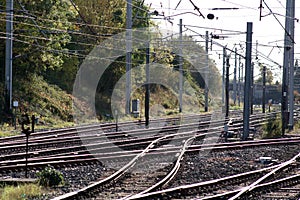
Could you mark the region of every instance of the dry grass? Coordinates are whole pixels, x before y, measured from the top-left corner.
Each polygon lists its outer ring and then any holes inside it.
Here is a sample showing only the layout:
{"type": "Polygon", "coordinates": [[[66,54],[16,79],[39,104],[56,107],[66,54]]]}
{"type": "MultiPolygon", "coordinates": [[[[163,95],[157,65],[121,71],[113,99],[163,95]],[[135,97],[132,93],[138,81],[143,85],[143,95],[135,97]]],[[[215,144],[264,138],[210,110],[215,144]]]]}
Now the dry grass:
{"type": "Polygon", "coordinates": [[[12,186],[7,186],[0,190],[0,199],[3,200],[23,200],[35,197],[38,197],[42,195],[43,194],[43,190],[42,187],[41,187],[36,184],[24,184],[26,185],[12,186]]]}

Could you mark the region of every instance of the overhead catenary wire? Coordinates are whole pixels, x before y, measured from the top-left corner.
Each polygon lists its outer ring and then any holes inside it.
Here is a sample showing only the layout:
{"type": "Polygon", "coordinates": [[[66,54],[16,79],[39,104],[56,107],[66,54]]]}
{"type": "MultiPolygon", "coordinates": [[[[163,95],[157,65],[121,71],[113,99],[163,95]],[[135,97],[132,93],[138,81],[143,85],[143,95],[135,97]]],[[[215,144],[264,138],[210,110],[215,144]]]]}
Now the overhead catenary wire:
{"type": "Polygon", "coordinates": [[[188,27],[197,28],[209,30],[215,30],[227,32],[237,33],[242,34],[246,34],[246,32],[244,31],[231,30],[219,28],[209,27],[200,26],[185,24],[183,24],[184,27],[188,27]]]}
{"type": "MultiPolygon", "coordinates": [[[[127,28],[119,27],[114,27],[102,25],[93,24],[89,23],[82,23],[74,21],[64,21],[48,19],[44,18],[40,16],[33,15],[27,12],[26,14],[18,14],[14,13],[14,17],[22,18],[27,19],[32,19],[40,21],[53,22],[59,22],[64,24],[65,23],[74,25],[79,26],[87,26],[87,25],[94,28],[103,28],[115,30],[120,30],[125,31],[126,29],[127,28]]],[[[0,14],[2,14],[6,15],[6,11],[4,10],[0,10],[0,14]]],[[[16,10],[23,13],[25,11],[20,10],[16,10]]],[[[31,10],[30,12],[32,12],[31,10]]]]}
{"type": "MultiPolygon", "coordinates": [[[[54,53],[65,54],[73,57],[86,58],[87,56],[91,57],[91,56],[78,53],[74,53],[79,50],[67,50],[61,49],[63,50],[53,49],[49,49],[48,47],[36,44],[33,44],[29,42],[15,38],[12,39],[16,42],[23,43],[36,47],[40,48],[40,51],[42,51],[54,53]]],[[[111,57],[93,57],[93,58],[101,60],[106,60],[111,61],[111,59],[116,59],[121,57],[125,55],[117,55],[119,56],[111,57]]],[[[113,60],[115,63],[126,64],[126,62],[113,60]]],[[[0,39],[4,39],[7,37],[4,37],[0,36],[0,39]]],[[[40,39],[42,38],[31,36],[34,38],[40,39]]],[[[196,63],[198,64],[202,64],[204,63],[198,62],[196,63]]],[[[4,32],[0,32],[0,34],[4,34],[4,32]]],[[[139,63],[132,63],[135,64],[142,64],[138,62],[139,63]]],[[[50,39],[44,38],[41,39],[45,39],[49,40],[50,39]]],[[[160,50],[156,49],[156,52],[160,50]]],[[[163,48],[161,51],[165,51],[163,48]]],[[[141,54],[143,53],[138,53],[141,54]]],[[[161,59],[163,59],[162,57],[161,59]]]]}
{"type": "Polygon", "coordinates": [[[286,33],[293,43],[295,43],[294,38],[293,39],[290,33],[289,33],[279,20],[272,10],[265,1],[266,0],[263,0],[264,3],[269,10],[272,14],[276,20],[283,29],[285,33],[286,33]]]}
{"type": "MultiPolygon", "coordinates": [[[[68,32],[71,34],[78,34],[80,33],[76,33],[68,32]]],[[[105,27],[108,28],[114,28],[112,27],[105,27]]],[[[111,37],[109,36],[105,37],[107,38],[111,37]]],[[[81,24],[83,26],[86,24],[81,24]]],[[[49,28],[50,28],[50,27],[49,26],[49,28]]],[[[118,27],[118,29],[119,29],[119,28],[118,27]]],[[[90,34],[90,36],[91,36],[91,35],[90,34]]]]}

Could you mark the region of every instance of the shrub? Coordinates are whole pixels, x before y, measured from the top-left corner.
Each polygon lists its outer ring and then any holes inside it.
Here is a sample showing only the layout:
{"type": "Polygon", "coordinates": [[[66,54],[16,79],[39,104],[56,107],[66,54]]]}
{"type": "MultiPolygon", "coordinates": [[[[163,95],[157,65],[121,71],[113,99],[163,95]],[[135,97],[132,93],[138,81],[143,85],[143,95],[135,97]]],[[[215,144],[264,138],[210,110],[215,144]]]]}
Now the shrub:
{"type": "Polygon", "coordinates": [[[42,170],[42,171],[37,173],[38,179],[39,177],[39,184],[46,187],[58,186],[59,185],[64,185],[64,178],[62,174],[62,173],[50,166],[49,166],[42,170]]]}
{"type": "Polygon", "coordinates": [[[270,117],[267,121],[267,122],[263,127],[263,133],[262,137],[265,138],[277,138],[281,137],[282,132],[281,119],[276,116],[272,117],[270,117]]]}

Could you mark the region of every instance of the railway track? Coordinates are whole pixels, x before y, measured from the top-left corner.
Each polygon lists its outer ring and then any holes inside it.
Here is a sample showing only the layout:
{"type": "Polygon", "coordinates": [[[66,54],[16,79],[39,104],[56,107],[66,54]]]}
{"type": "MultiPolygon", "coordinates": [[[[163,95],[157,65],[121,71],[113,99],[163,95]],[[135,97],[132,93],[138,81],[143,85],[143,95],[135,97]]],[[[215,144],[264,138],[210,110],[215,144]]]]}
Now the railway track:
{"type": "MultiPolygon", "coordinates": [[[[63,148],[60,149],[54,148],[29,153],[29,167],[36,168],[39,166],[44,166],[49,164],[57,166],[59,164],[67,163],[94,162],[98,160],[104,160],[125,158],[127,159],[134,156],[142,151],[142,148],[136,148],[136,146],[140,145],[144,146],[149,144],[148,140],[147,142],[133,143],[128,143],[124,142],[118,147],[120,147],[119,151],[116,151],[115,147],[105,143],[100,143],[90,144],[90,147],[87,149],[81,146],[70,147],[69,149],[63,148]],[[134,149],[132,150],[122,150],[124,149],[134,149]],[[56,163],[57,159],[59,162],[56,163]]],[[[295,137],[292,140],[288,138],[256,141],[248,141],[225,143],[207,143],[194,145],[190,145],[187,151],[189,153],[200,151],[213,150],[236,149],[247,147],[247,148],[265,145],[271,146],[272,145],[279,145],[288,143],[291,144],[296,144],[300,143],[300,138],[295,137]]],[[[25,153],[16,153],[18,154],[4,155],[0,156],[0,167],[1,171],[14,169],[15,170],[20,169],[24,166],[25,160],[24,161],[25,153]]],[[[201,131],[194,131],[183,134],[173,134],[181,136],[174,140],[184,140],[194,135],[198,134],[198,138],[202,138],[209,139],[210,135],[214,136],[217,132],[204,133],[201,131]]],[[[166,147],[162,146],[155,149],[157,150],[150,150],[149,153],[155,155],[165,152],[169,152],[172,153],[177,151],[179,147],[175,145],[167,146],[166,147]]],[[[163,143],[169,140],[164,138],[159,141],[163,143]]]]}
{"type": "MultiPolygon", "coordinates": [[[[143,141],[148,143],[163,134],[168,134],[180,131],[182,132],[186,131],[195,130],[202,130],[203,132],[207,131],[210,126],[213,126],[216,131],[217,128],[221,132],[223,128],[224,121],[222,120],[216,121],[199,121],[195,123],[190,123],[178,125],[173,125],[164,127],[160,127],[147,129],[139,129],[128,131],[111,132],[107,133],[103,132],[103,129],[95,126],[82,129],[84,130],[79,129],[75,131],[72,127],[72,131],[68,130],[66,133],[62,132],[58,136],[55,132],[48,135],[44,133],[36,133],[35,137],[31,138],[30,136],[29,145],[29,151],[36,151],[44,149],[53,148],[63,148],[75,146],[90,146],[91,142],[96,141],[100,143],[104,141],[109,142],[115,141],[117,145],[124,143],[138,143],[143,141]]],[[[25,137],[19,136],[17,137],[7,138],[2,140],[0,143],[0,152],[2,155],[16,153],[21,153],[25,151],[25,141],[20,139],[25,137]],[[15,138],[17,140],[10,141],[15,138]]],[[[259,126],[263,121],[262,119],[266,117],[261,115],[252,119],[251,122],[252,126],[259,126]]],[[[241,119],[234,119],[234,124],[231,128],[232,131],[238,131],[241,124],[241,119]]],[[[207,120],[206,117],[202,117],[207,120]]]]}
{"type": "Polygon", "coordinates": [[[300,163],[298,162],[300,153],[298,154],[291,159],[283,163],[258,170],[243,173],[221,178],[187,185],[181,185],[181,186],[144,194],[138,194],[127,199],[183,199],[200,199],[205,200],[228,199],[232,200],[237,199],[265,199],[257,197],[262,197],[266,196],[261,194],[266,191],[271,191],[277,188],[281,188],[300,183],[300,174],[292,174],[291,171],[296,172],[299,170],[300,163]],[[283,173],[284,169],[288,173],[287,177],[282,177],[282,173],[278,179],[278,172],[283,173]],[[229,186],[230,190],[225,192],[224,189],[229,186]],[[242,186],[248,183],[248,186],[242,186]],[[215,195],[208,195],[213,193],[215,195]],[[273,179],[270,177],[274,176],[273,179]]]}
{"type": "MultiPolygon", "coordinates": [[[[102,123],[83,125],[75,127],[59,129],[46,130],[42,130],[31,134],[29,138],[43,139],[47,139],[61,137],[67,137],[77,135],[82,132],[83,134],[87,132],[99,130],[103,132],[116,132],[116,123],[110,122],[112,123],[102,123]]],[[[206,121],[211,121],[211,116],[210,112],[205,114],[195,115],[186,115],[179,117],[174,117],[154,119],[150,120],[151,126],[155,126],[160,127],[168,125],[173,125],[177,124],[181,122],[190,121],[199,121],[197,122],[206,121]]],[[[132,130],[132,127],[140,128],[145,128],[145,121],[139,120],[134,121],[118,122],[118,129],[122,131],[127,130],[132,130]]],[[[14,136],[2,138],[0,138],[0,144],[12,142],[12,143],[19,142],[23,142],[25,139],[25,135],[21,134],[21,135],[14,136]]]]}
{"type": "MultiPolygon", "coordinates": [[[[191,137],[185,141],[179,151],[170,153],[170,152],[164,154],[163,158],[155,159],[151,156],[148,156],[149,150],[154,148],[161,140],[179,135],[177,134],[164,136],[151,142],[142,152],[136,155],[133,159],[120,169],[108,177],[95,183],[76,192],[70,193],[54,199],[59,200],[87,198],[104,199],[127,199],[133,194],[137,193],[142,194],[152,191],[170,181],[175,175],[179,169],[181,160],[191,141],[195,139],[197,136],[191,137]],[[107,185],[111,185],[117,181],[119,182],[112,187],[104,187],[107,185]],[[148,164],[152,162],[152,166],[148,164]],[[159,165],[159,169],[155,168],[159,165]],[[131,171],[130,175],[127,174],[131,171]]],[[[187,133],[182,133],[180,134],[184,135],[187,133]]]]}
{"type": "MultiPolygon", "coordinates": [[[[134,175],[128,175],[129,181],[128,180],[124,182],[116,180],[117,185],[111,184],[107,184],[110,186],[109,189],[105,188],[102,184],[102,186],[97,185],[97,188],[95,194],[93,191],[86,188],[71,194],[76,195],[80,194],[79,197],[69,196],[68,195],[61,197],[55,199],[79,199],[83,197],[94,199],[105,199],[109,198],[114,199],[123,199],[119,196],[109,196],[112,194],[121,194],[119,193],[126,194],[127,199],[143,198],[144,193],[148,193],[152,191],[152,189],[145,192],[141,192],[136,188],[142,188],[144,189],[148,187],[151,188],[148,181],[147,184],[139,182],[138,180],[144,180],[146,178],[138,177],[139,173],[134,173],[134,175]],[[126,187],[126,184],[130,186],[134,185],[136,189],[126,187]],[[117,188],[117,191],[110,189],[112,188],[117,188]],[[131,196],[127,193],[124,191],[130,192],[131,196]]],[[[231,184],[235,182],[240,183],[245,183],[243,182],[248,181],[254,180],[259,177],[262,173],[266,173],[277,166],[275,166],[261,170],[258,170],[254,172],[248,172],[241,175],[232,176],[231,178],[223,178],[216,182],[215,180],[207,181],[204,185],[202,182],[202,187],[201,191],[209,191],[216,187],[218,182],[223,185],[226,184],[231,184]],[[238,180],[234,180],[234,178],[238,180]]],[[[245,144],[243,148],[253,148],[253,144],[249,144],[249,147],[245,144]]],[[[183,193],[182,188],[179,188],[181,196],[183,193]]],[[[165,173],[167,172],[157,171],[161,176],[161,173],[165,173]]],[[[149,177],[145,180],[153,180],[153,178],[149,177]]],[[[164,198],[166,196],[160,196],[156,199],[164,198]]],[[[162,191],[163,194],[169,194],[165,191],[162,191]]],[[[265,141],[260,144],[265,146],[265,141]]],[[[152,196],[147,199],[153,199],[153,196],[152,196]]],[[[227,149],[225,145],[223,151],[227,149]]],[[[99,182],[103,183],[103,179],[99,182]]],[[[207,148],[213,148],[212,146],[207,148]]],[[[156,173],[155,176],[159,176],[156,173]]],[[[219,150],[221,148],[216,148],[219,150]]],[[[171,192],[174,194],[174,191],[171,192]]],[[[160,162],[156,162],[157,164],[160,162]]],[[[166,181],[169,182],[170,180],[166,181]]],[[[176,170],[177,171],[180,169],[176,170]]]]}
{"type": "MultiPolygon", "coordinates": [[[[219,151],[231,149],[254,148],[261,145],[276,145],[288,143],[295,144],[299,142],[299,138],[267,141],[250,141],[221,144],[203,142],[204,138],[209,140],[209,136],[219,136],[224,124],[224,120],[217,120],[213,122],[204,121],[200,122],[195,118],[196,123],[191,123],[179,125],[173,125],[177,122],[170,122],[172,126],[128,131],[112,132],[98,132],[98,128],[91,128],[83,130],[81,137],[77,135],[67,135],[72,133],[45,136],[43,134],[32,138],[30,145],[31,149],[29,163],[30,169],[38,169],[46,165],[63,166],[68,166],[77,165],[81,163],[93,163],[105,160],[117,159],[113,164],[120,165],[106,171],[105,178],[87,187],[72,193],[80,196],[74,197],[79,199],[88,196],[102,199],[108,195],[113,199],[118,198],[130,199],[137,195],[143,195],[159,189],[171,180],[179,172],[185,156],[201,151],[219,151]],[[155,173],[139,173],[137,169],[148,168],[154,169],[159,166],[155,173]],[[112,190],[112,185],[116,186],[117,190],[112,190]],[[176,143],[169,145],[171,140],[176,143]],[[154,157],[161,158],[155,161],[154,157]],[[111,194],[119,194],[119,196],[114,196],[111,194]],[[118,150],[114,149],[117,144],[118,150]],[[103,138],[108,139],[103,142],[103,138]]],[[[15,142],[8,140],[2,147],[0,143],[0,151],[7,152],[0,157],[0,171],[21,170],[24,165],[24,160],[18,159],[25,155],[22,152],[25,144],[19,140],[15,142]]],[[[254,127],[264,122],[266,115],[260,115],[251,117],[251,122],[254,127]]],[[[231,130],[239,130],[240,119],[233,119],[234,125],[231,130]]],[[[67,196],[57,198],[73,199],[67,196]]],[[[192,117],[187,121],[192,122],[192,117]]]]}
{"type": "MultiPolygon", "coordinates": [[[[192,123],[183,125],[174,125],[174,120],[178,120],[178,118],[172,118],[168,120],[172,125],[166,126],[159,126],[155,128],[151,128],[147,129],[144,128],[132,130],[127,130],[115,132],[104,132],[102,125],[98,126],[86,127],[77,129],[73,128],[65,130],[59,130],[60,134],[57,134],[57,131],[52,132],[49,135],[48,132],[36,133],[31,136],[29,142],[29,150],[33,151],[41,149],[46,149],[50,147],[55,147],[55,148],[72,146],[77,145],[85,145],[90,143],[90,141],[116,141],[117,143],[126,142],[134,142],[135,139],[138,143],[138,138],[141,138],[142,140],[150,142],[153,138],[151,137],[159,137],[159,134],[166,134],[173,133],[180,130],[185,131],[197,129],[204,129],[208,127],[210,123],[217,125],[217,123],[221,124],[223,122],[219,121],[215,122],[210,122],[207,117],[211,115],[206,115],[201,117],[201,120],[205,120],[196,123],[192,123]]],[[[0,141],[0,154],[11,154],[11,151],[16,152],[24,152],[25,148],[25,141],[24,136],[17,136],[15,137],[5,138],[0,141]]],[[[199,120],[197,114],[193,120],[199,120]]],[[[186,119],[192,119],[190,117],[186,119]]],[[[128,126],[127,122],[125,126],[128,126]]]]}

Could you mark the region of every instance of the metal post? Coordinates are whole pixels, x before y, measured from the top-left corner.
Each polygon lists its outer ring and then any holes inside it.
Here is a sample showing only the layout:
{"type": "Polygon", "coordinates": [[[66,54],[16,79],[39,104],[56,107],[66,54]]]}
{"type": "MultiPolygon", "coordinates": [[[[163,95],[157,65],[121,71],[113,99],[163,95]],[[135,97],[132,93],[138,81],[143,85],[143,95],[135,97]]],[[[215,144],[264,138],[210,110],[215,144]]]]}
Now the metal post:
{"type": "Polygon", "coordinates": [[[146,55],[146,76],[145,93],[145,124],[147,128],[149,125],[149,111],[150,95],[150,73],[149,69],[150,57],[150,42],[147,42],[146,55]]]}
{"type": "Polygon", "coordinates": [[[292,0],[287,0],[286,3],[286,10],[285,27],[284,46],[284,57],[283,66],[282,85],[282,101],[281,105],[282,123],[282,137],[285,133],[285,129],[287,128],[288,108],[288,85],[289,65],[289,56],[291,48],[290,31],[291,12],[290,11],[292,0]]]}
{"type": "Polygon", "coordinates": [[[250,112],[249,114],[250,108],[250,96],[248,91],[250,90],[251,84],[251,58],[252,52],[251,54],[252,48],[252,29],[253,25],[252,22],[247,22],[247,27],[246,46],[246,55],[245,70],[245,74],[244,93],[244,100],[243,119],[243,140],[246,140],[249,136],[249,122],[250,112]]]}
{"type": "Polygon", "coordinates": [[[263,82],[262,87],[263,87],[262,98],[262,112],[265,113],[265,108],[266,100],[265,102],[266,96],[266,66],[263,65],[262,81],[263,82]]]}
{"type": "Polygon", "coordinates": [[[125,112],[126,114],[130,114],[130,108],[131,90],[131,64],[132,46],[132,0],[127,0],[126,20],[126,99],[125,112]]]}
{"type": "Polygon", "coordinates": [[[182,110],[182,102],[183,104],[182,100],[183,86],[183,74],[182,67],[183,69],[182,50],[182,19],[180,19],[179,24],[179,39],[180,41],[179,46],[180,44],[179,51],[179,55],[180,53],[179,58],[179,111],[181,114],[182,110]]]}
{"type": "Polygon", "coordinates": [[[17,113],[17,107],[14,107],[14,128],[16,131],[17,127],[17,119],[16,121],[17,113]]]}
{"type": "Polygon", "coordinates": [[[225,101],[225,76],[226,60],[226,49],[227,48],[223,47],[223,64],[222,79],[222,102],[224,105],[225,101]]]}
{"type": "Polygon", "coordinates": [[[26,148],[25,163],[25,178],[28,178],[28,148],[29,138],[29,134],[26,134],[26,148]]]}
{"type": "Polygon", "coordinates": [[[116,128],[116,132],[118,132],[118,112],[119,111],[115,110],[115,118],[116,128]]]}
{"type": "Polygon", "coordinates": [[[290,31],[291,43],[290,41],[291,49],[289,55],[289,72],[290,70],[289,83],[290,87],[289,88],[289,121],[288,126],[289,130],[293,130],[294,124],[294,39],[295,19],[294,21],[295,15],[295,0],[291,0],[290,15],[291,15],[290,22],[290,31]]]}
{"type": "Polygon", "coordinates": [[[237,92],[238,100],[238,106],[240,106],[241,96],[240,98],[241,94],[241,64],[240,66],[241,60],[240,62],[241,57],[239,55],[239,59],[238,72],[238,88],[237,92]]]}
{"type": "Polygon", "coordinates": [[[240,89],[240,93],[241,95],[239,96],[243,97],[241,99],[242,103],[244,100],[244,96],[245,90],[244,92],[244,87],[242,87],[245,85],[245,81],[244,77],[243,73],[244,75],[244,66],[242,62],[240,62],[241,72],[242,77],[241,75],[241,81],[243,84],[243,86],[242,85],[241,83],[240,89]]]}
{"type": "Polygon", "coordinates": [[[26,138],[26,146],[25,153],[26,151],[25,158],[25,177],[28,178],[28,149],[29,149],[28,145],[29,141],[29,137],[31,133],[34,133],[35,127],[34,129],[35,123],[35,117],[36,116],[32,115],[31,120],[31,129],[30,131],[30,127],[26,127],[25,129],[25,125],[30,125],[30,120],[28,116],[28,114],[24,114],[23,116],[22,114],[22,120],[21,125],[22,133],[25,134],[26,138]]]}
{"type": "Polygon", "coordinates": [[[234,105],[236,105],[237,89],[237,48],[235,48],[235,61],[234,72],[233,87],[233,97],[234,105]]]}
{"type": "Polygon", "coordinates": [[[209,34],[207,30],[206,33],[206,40],[205,38],[206,42],[205,49],[206,54],[205,58],[206,56],[205,63],[206,61],[205,76],[205,112],[208,112],[208,81],[209,65],[208,52],[208,48],[209,34]]]}
{"type": "Polygon", "coordinates": [[[31,120],[31,132],[29,133],[34,133],[35,131],[35,122],[36,120],[35,115],[32,115],[31,120]]]}
{"type": "Polygon", "coordinates": [[[6,105],[10,112],[12,109],[12,61],[13,35],[13,0],[6,0],[6,44],[5,63],[5,91],[6,101],[6,105]]]}
{"type": "Polygon", "coordinates": [[[253,109],[254,95],[254,62],[252,62],[251,67],[251,77],[250,81],[251,79],[250,85],[250,89],[251,87],[250,92],[250,115],[254,114],[253,113],[253,109]]]}
{"type": "Polygon", "coordinates": [[[229,66],[230,68],[229,60],[229,56],[227,56],[226,59],[226,76],[225,91],[225,110],[226,108],[225,114],[225,118],[228,118],[229,116],[229,66]]]}

